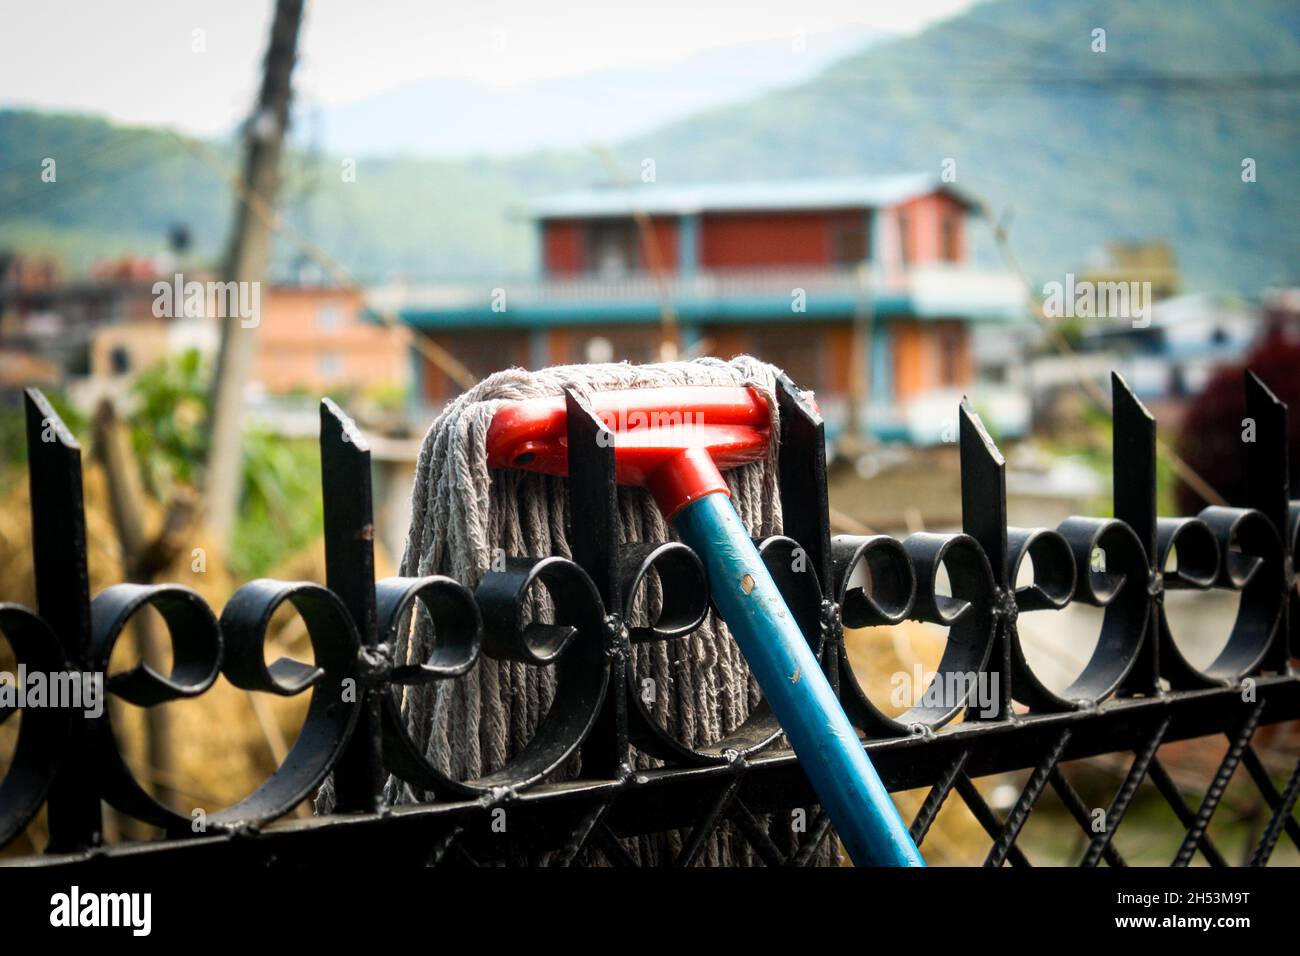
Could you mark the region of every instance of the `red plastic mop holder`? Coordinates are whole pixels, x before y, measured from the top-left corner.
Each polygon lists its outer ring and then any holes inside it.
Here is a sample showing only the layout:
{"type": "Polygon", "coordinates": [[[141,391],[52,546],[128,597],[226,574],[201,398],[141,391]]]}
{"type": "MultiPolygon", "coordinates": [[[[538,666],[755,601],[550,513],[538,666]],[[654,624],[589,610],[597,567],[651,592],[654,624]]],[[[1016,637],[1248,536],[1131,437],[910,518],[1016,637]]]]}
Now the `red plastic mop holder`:
{"type": "MultiPolygon", "coordinates": [[[[736,386],[680,386],[599,392],[592,397],[591,406],[613,435],[617,482],[647,487],[669,521],[686,504],[712,492],[730,493],[720,472],[765,458],[770,436],[770,411],[761,396],[751,388],[736,386]]],[[[566,407],[563,395],[515,402],[501,408],[494,416],[487,437],[488,462],[495,468],[513,467],[556,475],[568,475],[566,407]]]]}

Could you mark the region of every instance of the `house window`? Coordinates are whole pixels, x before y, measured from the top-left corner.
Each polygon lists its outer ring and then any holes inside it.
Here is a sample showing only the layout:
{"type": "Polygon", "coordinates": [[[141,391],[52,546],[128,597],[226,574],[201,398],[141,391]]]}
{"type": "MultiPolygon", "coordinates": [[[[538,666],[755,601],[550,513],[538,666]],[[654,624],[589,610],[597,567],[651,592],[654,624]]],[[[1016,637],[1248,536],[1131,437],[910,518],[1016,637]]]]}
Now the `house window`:
{"type": "Polygon", "coordinates": [[[635,222],[628,220],[612,220],[593,223],[588,230],[587,261],[589,271],[605,276],[620,276],[636,270],[639,264],[638,235],[635,222]]]}
{"type": "Polygon", "coordinates": [[[956,386],[965,384],[964,367],[964,331],[961,325],[946,325],[936,328],[939,355],[938,368],[940,386],[956,386]]]}
{"type": "Polygon", "coordinates": [[[899,245],[898,254],[899,261],[905,264],[911,262],[911,223],[909,214],[901,209],[897,214],[897,229],[899,245]]]}
{"type": "Polygon", "coordinates": [[[475,379],[481,380],[496,372],[527,361],[528,350],[526,340],[517,333],[502,331],[488,333],[468,332],[433,336],[435,341],[458,359],[475,379]]]}
{"type": "Polygon", "coordinates": [[[589,339],[575,341],[568,352],[565,360],[584,363],[629,362],[635,364],[642,364],[655,361],[659,353],[659,331],[657,325],[637,328],[608,328],[600,335],[589,339]]]}
{"type": "Polygon", "coordinates": [[[327,332],[335,332],[343,327],[343,313],[341,307],[336,303],[323,303],[317,307],[315,315],[315,326],[318,331],[327,332]]]}
{"type": "Polygon", "coordinates": [[[940,256],[943,261],[954,262],[959,259],[959,229],[960,221],[958,216],[949,214],[941,217],[940,232],[940,239],[941,245],[940,256]]]}
{"type": "Polygon", "coordinates": [[[335,379],[342,375],[343,369],[343,359],[337,352],[324,352],[319,356],[318,365],[319,372],[322,377],[328,379],[335,379]]]}
{"type": "Polygon", "coordinates": [[[131,359],[130,354],[125,346],[120,345],[114,347],[110,353],[111,374],[116,375],[123,375],[129,373],[131,369],[131,359]]]}
{"type": "Polygon", "coordinates": [[[835,264],[847,265],[860,263],[866,260],[868,251],[866,222],[864,217],[859,217],[855,221],[838,223],[833,227],[832,242],[832,257],[835,264]]]}
{"type": "Polygon", "coordinates": [[[755,356],[784,370],[794,382],[803,389],[824,390],[825,384],[822,380],[822,333],[815,328],[785,326],[756,329],[750,337],[750,349],[755,356]]]}

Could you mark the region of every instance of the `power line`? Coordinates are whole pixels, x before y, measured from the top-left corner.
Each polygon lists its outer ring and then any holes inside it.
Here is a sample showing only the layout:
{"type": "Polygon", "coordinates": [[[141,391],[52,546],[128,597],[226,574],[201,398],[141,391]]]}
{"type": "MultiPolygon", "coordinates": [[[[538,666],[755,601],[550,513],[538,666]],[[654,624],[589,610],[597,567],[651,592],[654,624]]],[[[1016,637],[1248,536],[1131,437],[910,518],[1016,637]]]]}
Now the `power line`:
{"type": "MultiPolygon", "coordinates": [[[[288,223],[287,218],[273,209],[256,193],[249,190],[239,178],[226,169],[199,144],[174,134],[181,146],[223,178],[244,200],[253,214],[263,221],[272,232],[283,236],[297,247],[300,252],[321,267],[336,284],[355,288],[364,295],[363,286],[349,270],[320,247],[309,240],[288,223]]],[[[401,333],[409,345],[417,349],[463,389],[471,388],[478,381],[467,367],[448,350],[431,339],[415,332],[386,310],[367,302],[367,309],[388,327],[401,333]]]]}

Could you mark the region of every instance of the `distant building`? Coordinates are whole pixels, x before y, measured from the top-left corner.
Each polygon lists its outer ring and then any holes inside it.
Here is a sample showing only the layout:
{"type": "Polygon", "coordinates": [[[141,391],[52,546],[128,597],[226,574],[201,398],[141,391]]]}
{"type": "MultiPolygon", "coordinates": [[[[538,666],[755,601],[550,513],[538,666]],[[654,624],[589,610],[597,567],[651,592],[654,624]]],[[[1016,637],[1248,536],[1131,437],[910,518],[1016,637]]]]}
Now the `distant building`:
{"type": "Polygon", "coordinates": [[[1172,247],[1166,242],[1157,241],[1110,242],[1092,255],[1080,278],[1095,283],[1129,282],[1150,283],[1150,292],[1152,300],[1161,300],[1178,295],[1181,290],[1181,277],[1172,247]]]}
{"type": "Polygon", "coordinates": [[[0,257],[0,350],[26,354],[57,368],[64,379],[91,376],[93,369],[94,340],[100,329],[152,318],[152,294],[149,276],[140,277],[138,264],[124,265],[122,272],[103,271],[85,278],[66,280],[51,261],[8,254],[0,257]]]}
{"type": "Polygon", "coordinates": [[[1149,325],[1138,326],[1130,321],[1099,322],[1084,335],[1084,348],[1088,351],[1109,353],[1114,367],[1120,371],[1139,396],[1150,401],[1178,400],[1200,392],[1218,366],[1239,363],[1260,335],[1265,323],[1258,307],[1238,300],[1198,293],[1178,296],[1153,303],[1149,325]]]}
{"type": "Polygon", "coordinates": [[[368,319],[363,313],[363,301],[359,289],[339,286],[273,285],[262,301],[262,314],[258,334],[258,348],[252,379],[273,394],[305,391],[317,396],[331,389],[363,390],[382,385],[403,386],[410,380],[410,365],[403,330],[390,328],[368,319]]]}
{"type": "MultiPolygon", "coordinates": [[[[306,393],[317,397],[330,389],[363,391],[375,386],[403,386],[409,381],[409,364],[402,332],[375,323],[364,316],[361,293],[357,288],[322,285],[270,284],[259,297],[254,360],[249,379],[251,389],[270,395],[306,393]]],[[[211,315],[158,318],[151,314],[103,326],[95,338],[90,372],[98,377],[126,376],[157,363],[166,356],[193,349],[215,358],[220,338],[219,322],[211,315]]]]}
{"type": "MultiPolygon", "coordinates": [[[[966,221],[974,205],[962,193],[926,174],[894,177],[594,189],[542,199],[528,209],[537,229],[541,278],[518,281],[491,280],[398,290],[390,302],[406,324],[434,339],[480,377],[502,368],[618,360],[645,362],[657,359],[666,312],[674,316],[687,354],[752,354],[785,368],[802,387],[814,389],[832,430],[859,428],[883,437],[925,442],[939,440],[955,398],[975,381],[973,326],[1025,317],[1025,291],[1008,272],[980,270],[969,264],[966,221]]],[[[428,406],[440,406],[460,389],[434,365],[420,358],[417,394],[428,406]]]]}
{"type": "MultiPolygon", "coordinates": [[[[29,356],[42,364],[7,362],[11,379],[19,368],[37,368],[56,372],[58,380],[89,404],[102,390],[118,388],[144,369],[191,348],[214,357],[220,340],[220,325],[208,299],[191,300],[184,290],[195,284],[207,288],[214,280],[210,273],[166,273],[152,260],[126,259],[96,267],[88,278],[64,282],[54,268],[12,255],[0,262],[0,354],[29,356]]],[[[403,330],[385,327],[365,317],[359,289],[318,284],[270,284],[259,290],[256,326],[257,348],[249,383],[255,391],[276,395],[304,392],[315,396],[330,390],[364,390],[386,385],[403,388],[410,380],[410,365],[403,330]]]]}

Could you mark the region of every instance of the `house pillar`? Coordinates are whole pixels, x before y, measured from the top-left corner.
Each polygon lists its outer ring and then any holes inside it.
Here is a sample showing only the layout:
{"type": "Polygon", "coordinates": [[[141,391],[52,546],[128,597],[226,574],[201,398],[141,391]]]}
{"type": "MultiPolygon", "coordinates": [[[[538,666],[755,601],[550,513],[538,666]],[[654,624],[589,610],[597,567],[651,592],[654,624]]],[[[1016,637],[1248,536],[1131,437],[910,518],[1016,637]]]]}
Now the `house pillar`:
{"type": "Polygon", "coordinates": [[[534,326],[529,332],[529,366],[531,370],[546,368],[550,363],[550,344],[549,329],[534,326]]]}
{"type": "Polygon", "coordinates": [[[702,335],[699,325],[694,322],[684,322],[681,326],[681,333],[682,349],[685,354],[691,355],[692,351],[701,341],[702,335]]]}
{"type": "Polygon", "coordinates": [[[690,276],[695,273],[698,263],[699,217],[696,213],[680,216],[678,223],[678,273],[682,276],[690,276]]]}
{"type": "Polygon", "coordinates": [[[887,408],[893,401],[893,345],[891,324],[877,317],[872,321],[871,346],[871,403],[878,408],[887,408]]]}
{"type": "Polygon", "coordinates": [[[890,211],[885,209],[872,209],[869,214],[869,260],[872,265],[873,276],[882,277],[889,262],[887,252],[892,246],[892,237],[889,233],[888,226],[891,218],[890,211]]]}

